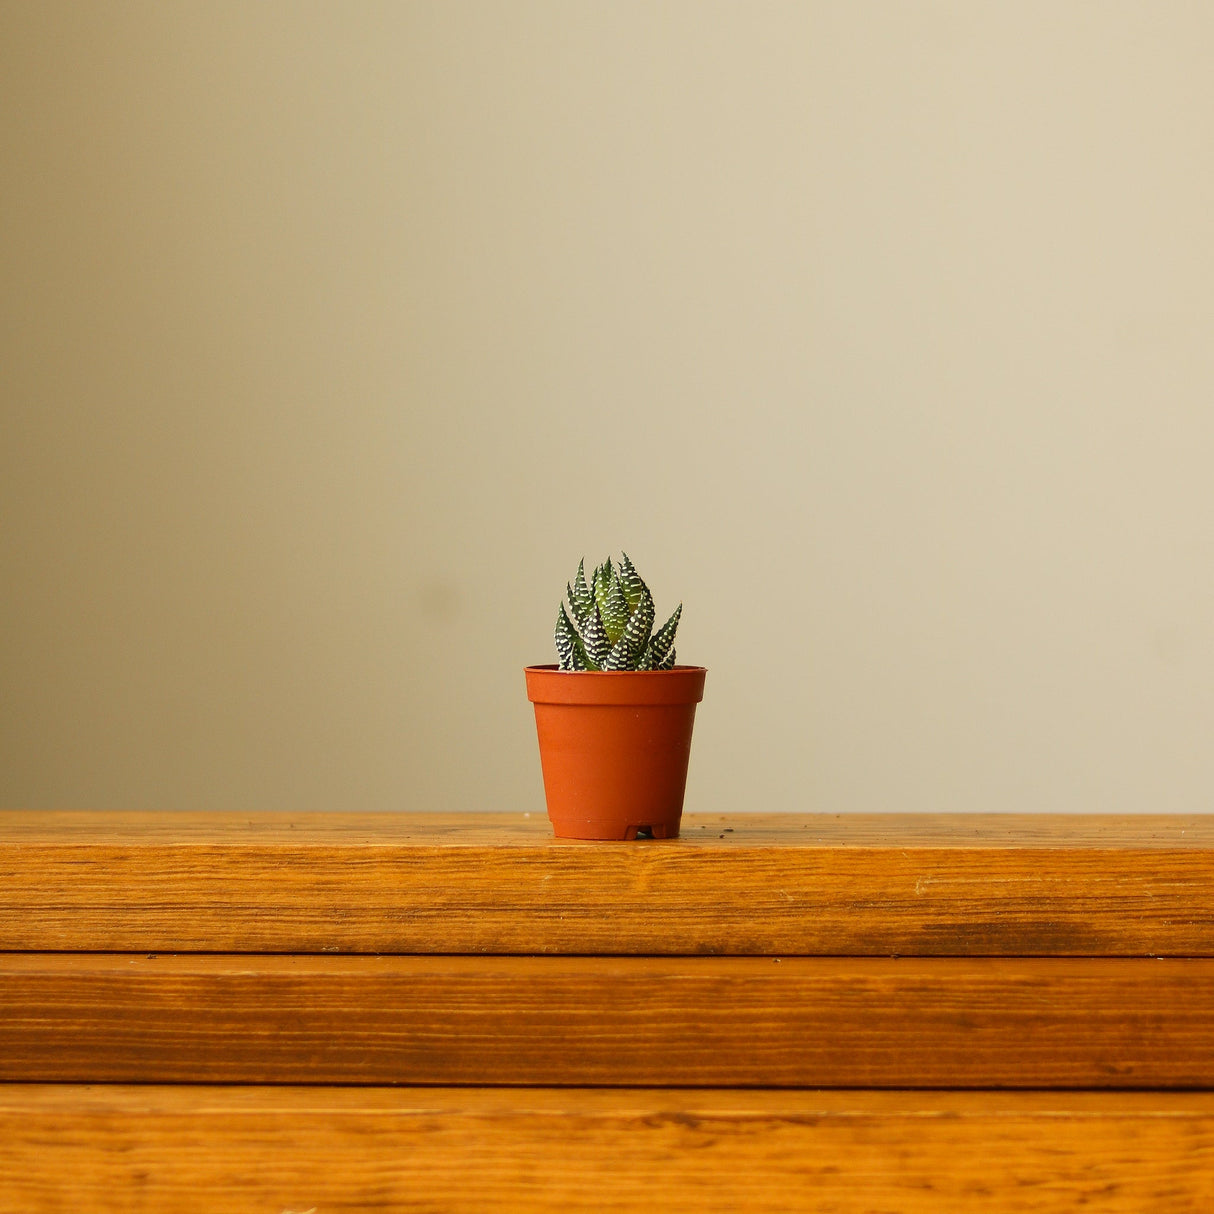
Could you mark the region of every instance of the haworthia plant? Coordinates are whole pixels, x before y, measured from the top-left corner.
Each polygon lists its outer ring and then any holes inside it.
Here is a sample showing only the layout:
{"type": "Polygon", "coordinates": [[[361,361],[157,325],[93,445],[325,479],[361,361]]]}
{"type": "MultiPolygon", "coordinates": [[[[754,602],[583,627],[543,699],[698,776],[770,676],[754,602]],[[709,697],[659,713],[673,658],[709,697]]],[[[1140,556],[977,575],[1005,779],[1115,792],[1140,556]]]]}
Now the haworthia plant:
{"type": "Polygon", "coordinates": [[[615,565],[610,558],[594,569],[588,583],[583,560],[560,605],[555,632],[555,642],[561,671],[601,671],[666,670],[674,668],[676,657],[674,640],[682,608],[682,603],[663,626],[654,634],[655,612],[652,595],[625,553],[615,565]]]}

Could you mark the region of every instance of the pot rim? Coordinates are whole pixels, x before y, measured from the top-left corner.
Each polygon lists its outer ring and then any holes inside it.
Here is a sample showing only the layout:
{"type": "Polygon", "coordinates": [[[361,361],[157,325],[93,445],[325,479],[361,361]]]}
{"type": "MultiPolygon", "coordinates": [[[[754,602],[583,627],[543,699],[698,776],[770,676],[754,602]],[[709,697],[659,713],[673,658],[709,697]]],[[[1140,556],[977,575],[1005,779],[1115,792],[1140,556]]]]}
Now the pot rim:
{"type": "Polygon", "coordinates": [[[627,705],[692,704],[702,701],[706,667],[678,665],[666,671],[561,671],[555,663],[524,667],[529,701],[539,704],[627,705]]]}
{"type": "Polygon", "coordinates": [[[706,671],[707,667],[679,664],[667,670],[577,671],[561,671],[556,663],[525,665],[524,671],[542,671],[562,675],[575,675],[579,677],[594,676],[613,678],[624,676],[658,676],[689,671],[706,671]]]}

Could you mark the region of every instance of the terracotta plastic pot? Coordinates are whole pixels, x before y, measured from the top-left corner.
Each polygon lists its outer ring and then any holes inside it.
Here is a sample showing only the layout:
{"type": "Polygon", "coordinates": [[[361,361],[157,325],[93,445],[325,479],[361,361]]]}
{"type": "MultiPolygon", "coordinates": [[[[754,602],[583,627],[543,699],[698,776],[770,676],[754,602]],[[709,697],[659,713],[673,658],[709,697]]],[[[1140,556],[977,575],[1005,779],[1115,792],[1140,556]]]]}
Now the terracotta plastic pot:
{"type": "Polygon", "coordinates": [[[605,840],[634,839],[641,830],[659,839],[678,836],[696,705],[702,699],[706,670],[701,667],[677,667],[668,671],[624,672],[561,672],[554,664],[525,668],[528,696],[534,705],[548,813],[557,837],[605,840]]]}

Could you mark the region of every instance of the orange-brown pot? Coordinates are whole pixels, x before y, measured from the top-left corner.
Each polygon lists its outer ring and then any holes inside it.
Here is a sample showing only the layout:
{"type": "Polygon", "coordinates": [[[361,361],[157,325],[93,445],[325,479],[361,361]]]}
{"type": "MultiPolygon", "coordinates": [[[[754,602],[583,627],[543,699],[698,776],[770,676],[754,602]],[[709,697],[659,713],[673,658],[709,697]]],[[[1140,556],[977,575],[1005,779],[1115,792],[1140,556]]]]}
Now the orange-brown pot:
{"type": "Polygon", "coordinates": [[[706,670],[701,667],[676,667],[670,671],[562,672],[554,664],[525,668],[528,696],[534,705],[548,813],[557,837],[605,840],[635,839],[639,830],[646,830],[655,838],[674,838],[679,832],[696,704],[702,699],[706,670]]]}

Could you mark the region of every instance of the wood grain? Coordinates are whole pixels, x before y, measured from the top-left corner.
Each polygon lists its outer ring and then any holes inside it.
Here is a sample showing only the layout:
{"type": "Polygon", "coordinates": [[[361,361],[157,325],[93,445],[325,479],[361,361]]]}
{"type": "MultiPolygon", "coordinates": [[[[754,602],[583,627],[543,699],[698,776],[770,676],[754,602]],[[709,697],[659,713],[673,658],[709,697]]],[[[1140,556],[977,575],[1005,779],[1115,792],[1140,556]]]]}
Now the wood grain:
{"type": "Polygon", "coordinates": [[[0,811],[0,950],[562,954],[1005,955],[1214,956],[1214,815],[1113,817],[1078,815],[785,815],[687,816],[680,840],[594,845],[554,840],[542,815],[140,813],[0,811]]]}
{"type": "Polygon", "coordinates": [[[1039,959],[615,958],[142,956],[13,954],[0,958],[0,1079],[9,1081],[724,1086],[1186,1088],[1214,1087],[1214,960],[1039,959]]]}
{"type": "Polygon", "coordinates": [[[801,1210],[848,1214],[1060,1214],[1082,1209],[1107,1214],[1205,1214],[1214,1207],[1214,1094],[1050,1094],[511,1091],[308,1088],[75,1088],[0,1086],[0,1209],[28,1214],[198,1214],[293,1214],[391,1210],[436,1214],[566,1214],[575,1210],[605,1214],[765,1214],[801,1210]]]}

